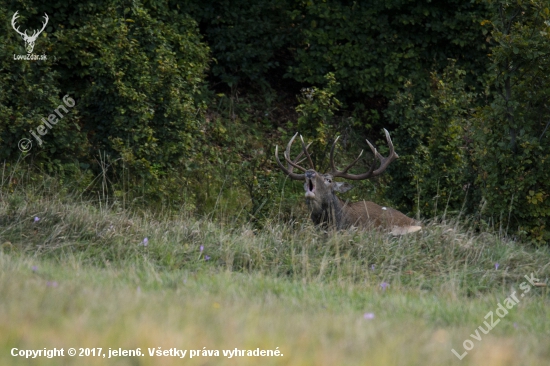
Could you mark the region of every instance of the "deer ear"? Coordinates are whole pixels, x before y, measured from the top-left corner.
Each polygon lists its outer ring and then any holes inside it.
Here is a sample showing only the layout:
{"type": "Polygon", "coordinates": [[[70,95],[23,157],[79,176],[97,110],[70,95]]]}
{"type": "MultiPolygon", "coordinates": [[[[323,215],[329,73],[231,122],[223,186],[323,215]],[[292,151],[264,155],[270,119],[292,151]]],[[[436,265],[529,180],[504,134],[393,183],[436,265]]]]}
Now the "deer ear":
{"type": "Polygon", "coordinates": [[[348,191],[353,188],[353,185],[350,184],[346,182],[335,182],[333,188],[333,190],[337,192],[344,193],[348,191]]]}

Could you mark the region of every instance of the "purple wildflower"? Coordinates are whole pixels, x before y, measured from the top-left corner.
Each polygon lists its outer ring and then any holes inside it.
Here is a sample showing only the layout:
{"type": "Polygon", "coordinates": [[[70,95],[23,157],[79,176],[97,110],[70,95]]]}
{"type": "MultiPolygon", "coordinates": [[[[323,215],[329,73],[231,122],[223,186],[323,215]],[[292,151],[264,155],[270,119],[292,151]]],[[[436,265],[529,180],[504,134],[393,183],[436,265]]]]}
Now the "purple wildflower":
{"type": "Polygon", "coordinates": [[[143,246],[147,246],[148,244],[148,239],[146,236],[143,240],[142,244],[143,246]]]}
{"type": "Polygon", "coordinates": [[[496,264],[495,262],[495,269],[498,270],[499,266],[499,265],[498,261],[496,264]]]}
{"type": "Polygon", "coordinates": [[[371,266],[371,270],[374,271],[375,270],[375,266],[373,263],[371,266]]]}
{"type": "Polygon", "coordinates": [[[202,253],[204,249],[204,247],[202,244],[200,247],[200,252],[202,253]]]}
{"type": "Polygon", "coordinates": [[[372,313],[368,312],[370,313],[365,313],[363,317],[365,318],[363,319],[371,320],[375,318],[375,317],[374,313],[372,313]]]}
{"type": "Polygon", "coordinates": [[[386,291],[386,288],[390,285],[386,282],[382,282],[380,285],[384,291],[385,289],[386,291]]]}
{"type": "Polygon", "coordinates": [[[205,259],[206,261],[210,260],[210,256],[206,255],[205,254],[205,259]]]}
{"type": "Polygon", "coordinates": [[[35,218],[34,216],[34,221],[35,223],[39,221],[40,219],[40,218],[36,216],[35,218]]]}
{"type": "Polygon", "coordinates": [[[33,272],[37,272],[37,268],[38,270],[37,266],[32,266],[32,270],[33,272]]]}

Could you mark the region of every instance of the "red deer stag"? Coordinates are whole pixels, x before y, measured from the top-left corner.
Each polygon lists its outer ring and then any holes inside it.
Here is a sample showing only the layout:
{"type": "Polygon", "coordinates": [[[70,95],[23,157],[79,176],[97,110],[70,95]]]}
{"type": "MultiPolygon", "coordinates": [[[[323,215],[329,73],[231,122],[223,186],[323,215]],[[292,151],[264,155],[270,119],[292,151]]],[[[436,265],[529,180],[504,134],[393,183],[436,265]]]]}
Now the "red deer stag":
{"type": "Polygon", "coordinates": [[[302,151],[293,161],[290,157],[291,146],[298,133],[294,135],[287,145],[284,156],[288,166],[285,168],[279,159],[277,145],[275,151],[276,160],[280,169],[292,179],[305,181],[304,185],[306,201],[311,213],[311,218],[316,225],[341,229],[349,228],[351,226],[360,226],[368,229],[373,228],[380,228],[385,229],[396,235],[400,235],[415,232],[421,230],[420,224],[402,213],[390,207],[383,207],[369,201],[361,201],[353,203],[349,203],[336,196],[336,192],[344,193],[354,187],[350,183],[344,182],[336,182],[332,179],[339,177],[351,180],[362,180],[377,176],[384,172],[390,163],[398,158],[393,145],[388,131],[384,129],[390,151],[388,157],[382,157],[367,139],[367,142],[374,155],[380,162],[380,166],[375,170],[376,160],[367,172],[360,174],[347,173],[358,161],[364,151],[349,165],[341,171],[335,167],[334,158],[334,151],[339,137],[334,141],[330,153],[330,169],[329,173],[321,174],[316,171],[310,155],[307,149],[310,145],[306,146],[301,137],[302,151]],[[305,154],[312,169],[306,169],[299,165],[299,159],[305,154]],[[294,168],[302,170],[304,174],[293,173],[294,168]]]}

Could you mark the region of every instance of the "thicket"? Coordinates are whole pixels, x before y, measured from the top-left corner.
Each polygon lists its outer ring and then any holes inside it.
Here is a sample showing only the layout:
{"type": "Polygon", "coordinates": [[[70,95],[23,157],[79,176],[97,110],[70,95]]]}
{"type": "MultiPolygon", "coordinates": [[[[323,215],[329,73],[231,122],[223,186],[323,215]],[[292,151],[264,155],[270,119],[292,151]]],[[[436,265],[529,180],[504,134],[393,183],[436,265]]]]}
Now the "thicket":
{"type": "Polygon", "coordinates": [[[75,99],[75,105],[42,139],[45,143],[39,147],[36,141],[27,156],[47,171],[72,171],[95,166],[96,170],[109,167],[112,179],[125,177],[126,185],[147,182],[154,185],[142,185],[140,191],[147,194],[165,194],[177,184],[176,171],[202,164],[204,150],[201,129],[205,106],[197,96],[202,92],[204,75],[209,59],[209,49],[201,40],[195,22],[183,11],[176,11],[174,6],[146,7],[138,1],[131,4],[114,0],[81,2],[70,7],[63,1],[45,3],[30,1],[1,6],[0,79],[1,124],[0,129],[0,160],[15,161],[20,157],[18,142],[22,137],[34,140],[31,135],[58,106],[65,94],[75,99]],[[44,13],[49,14],[48,26],[36,42],[35,52],[47,55],[46,61],[15,61],[13,55],[26,54],[22,39],[11,27],[11,16],[19,10],[18,25],[29,34],[40,28],[44,13]]]}
{"type": "MultiPolygon", "coordinates": [[[[402,0],[361,2],[260,0],[163,2],[106,0],[80,3],[70,7],[61,1],[44,4],[38,2],[0,3],[0,16],[4,29],[0,36],[0,158],[12,164],[23,158],[43,169],[70,177],[84,170],[86,178],[79,184],[90,192],[107,188],[124,202],[137,200],[188,207],[204,214],[225,203],[228,214],[245,210],[258,225],[275,211],[293,217],[294,206],[303,200],[299,185],[287,182],[273,163],[274,144],[283,145],[298,130],[313,144],[314,161],[320,171],[326,168],[328,150],[337,133],[342,135],[338,158],[348,161],[370,140],[386,153],[381,128],[389,129],[400,157],[376,182],[362,182],[349,199],[368,198],[391,204],[408,213],[428,217],[445,214],[473,215],[481,227],[496,226],[538,243],[549,242],[550,189],[548,171],[549,83],[547,73],[549,58],[550,7],[543,1],[410,1],[402,0]],[[77,104],[44,138],[45,144],[22,155],[16,145],[60,104],[67,93],[77,104]],[[39,29],[44,11],[51,17],[47,28],[39,38],[34,52],[48,54],[48,61],[13,61],[13,54],[24,54],[23,41],[11,28],[11,17],[17,10],[21,15],[17,22],[25,29],[39,29]]],[[[371,163],[368,155],[356,169],[363,169],[371,163]]]]}
{"type": "Polygon", "coordinates": [[[475,214],[480,224],[512,230],[519,236],[541,243],[550,241],[549,219],[550,215],[548,193],[550,189],[548,171],[550,141],[547,132],[550,121],[548,77],[545,71],[549,66],[550,46],[550,8],[545,1],[518,1],[513,3],[490,2],[490,16],[481,22],[489,48],[487,58],[490,62],[484,75],[484,90],[473,89],[466,81],[467,72],[451,60],[448,67],[442,74],[432,72],[429,97],[415,97],[409,81],[390,103],[385,112],[389,119],[398,122],[395,138],[404,153],[393,167],[393,177],[408,184],[393,187],[390,194],[395,201],[412,204],[424,213],[437,214],[437,206],[475,214]]]}
{"type": "Polygon", "coordinates": [[[488,102],[476,110],[472,118],[473,154],[472,160],[476,167],[477,176],[476,181],[482,197],[482,208],[485,215],[489,214],[519,229],[520,234],[541,242],[550,240],[550,134],[547,130],[550,125],[550,78],[547,72],[550,66],[550,4],[545,1],[518,1],[514,3],[495,4],[492,18],[484,24],[488,27],[486,34],[492,46],[490,57],[491,63],[485,96],[488,102]]]}

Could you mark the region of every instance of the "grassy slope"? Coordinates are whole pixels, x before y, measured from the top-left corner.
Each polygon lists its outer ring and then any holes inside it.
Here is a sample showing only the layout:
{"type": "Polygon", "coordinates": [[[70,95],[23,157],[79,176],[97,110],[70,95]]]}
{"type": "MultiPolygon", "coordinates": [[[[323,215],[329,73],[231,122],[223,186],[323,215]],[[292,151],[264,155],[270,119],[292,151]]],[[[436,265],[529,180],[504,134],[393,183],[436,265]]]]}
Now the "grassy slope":
{"type": "Polygon", "coordinates": [[[518,289],[524,275],[532,273],[546,282],[550,276],[550,252],[546,249],[533,250],[489,234],[474,234],[461,227],[447,224],[429,225],[421,235],[393,238],[377,233],[346,232],[323,234],[308,225],[273,223],[255,234],[249,228],[194,219],[183,214],[171,217],[146,213],[137,215],[113,206],[97,208],[55,187],[41,190],[26,189],[2,194],[0,201],[0,364],[61,364],[62,360],[42,358],[30,362],[9,356],[10,348],[33,349],[64,347],[140,348],[145,354],[148,347],[191,349],[279,349],[284,356],[277,358],[249,358],[199,357],[184,361],[168,357],[148,357],[111,359],[64,357],[66,364],[180,364],[215,365],[221,364],[348,365],[442,365],[446,364],[507,365],[546,365],[550,360],[550,299],[546,288],[533,288],[488,335],[481,333],[482,341],[473,340],[474,348],[461,362],[451,353],[451,347],[462,353],[462,343],[509,294],[518,289]],[[374,313],[374,319],[364,319],[364,313],[374,313]],[[380,285],[384,282],[390,285],[384,290],[380,285]],[[142,245],[147,236],[148,246],[142,245]]]}

